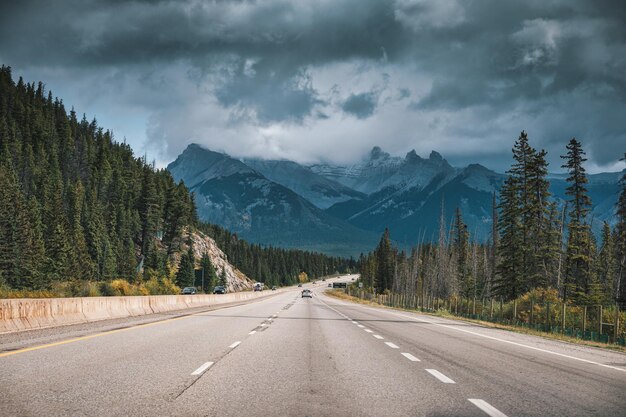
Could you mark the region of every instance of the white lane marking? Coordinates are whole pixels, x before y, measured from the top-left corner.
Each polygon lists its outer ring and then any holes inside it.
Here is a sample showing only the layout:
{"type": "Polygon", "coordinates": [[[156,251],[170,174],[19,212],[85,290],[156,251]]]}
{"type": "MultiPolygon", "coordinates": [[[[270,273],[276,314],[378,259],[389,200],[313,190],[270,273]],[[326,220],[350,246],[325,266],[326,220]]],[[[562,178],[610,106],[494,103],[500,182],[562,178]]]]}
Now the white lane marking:
{"type": "Polygon", "coordinates": [[[277,316],[276,314],[271,317],[275,318],[277,317],[277,316]]]}
{"type": "Polygon", "coordinates": [[[401,353],[401,355],[402,355],[411,361],[415,362],[419,362],[420,360],[411,354],[409,353],[401,353]]]}
{"type": "Polygon", "coordinates": [[[402,314],[387,312],[390,314],[401,317],[408,318],[415,321],[432,324],[438,326],[450,329],[497,341],[529,349],[562,357],[586,363],[592,364],[611,369],[626,372],[626,369],[604,364],[594,361],[576,357],[552,351],[516,342],[498,338],[493,336],[490,336],[464,329],[436,322],[420,319],[402,314]]]}
{"type": "Polygon", "coordinates": [[[228,347],[230,348],[236,348],[241,342],[242,341],[237,341],[235,342],[228,347]]]}
{"type": "Polygon", "coordinates": [[[351,322],[354,324],[358,324],[358,322],[354,321],[351,322]]]}
{"type": "Polygon", "coordinates": [[[359,325],[361,324],[357,325],[357,327],[361,328],[365,328],[365,326],[363,325],[359,325]]]}
{"type": "Polygon", "coordinates": [[[373,331],[369,329],[364,329],[364,331],[369,333],[373,333],[373,331]]]}
{"type": "Polygon", "coordinates": [[[206,371],[206,370],[214,364],[214,362],[207,362],[205,363],[193,372],[192,373],[191,375],[199,375],[206,371]]]}
{"type": "Polygon", "coordinates": [[[249,335],[252,335],[256,333],[256,330],[252,330],[254,331],[249,332],[249,335]]]}
{"type": "Polygon", "coordinates": [[[396,349],[400,348],[399,347],[393,343],[389,342],[385,342],[385,344],[391,348],[396,349]]]}
{"type": "Polygon", "coordinates": [[[268,325],[266,323],[262,323],[261,326],[262,327],[264,327],[268,325]]]}
{"type": "Polygon", "coordinates": [[[488,415],[492,417],[507,417],[506,415],[495,408],[485,401],[481,399],[467,399],[483,411],[488,415]]]}
{"type": "Polygon", "coordinates": [[[434,369],[426,369],[427,372],[434,376],[442,382],[445,383],[452,384],[456,383],[453,380],[444,375],[438,371],[434,369]]]}
{"type": "Polygon", "coordinates": [[[373,336],[377,339],[381,340],[385,338],[379,335],[375,334],[373,336]]]}
{"type": "Polygon", "coordinates": [[[274,319],[270,317],[269,319],[268,317],[268,321],[272,321],[274,319]]]}

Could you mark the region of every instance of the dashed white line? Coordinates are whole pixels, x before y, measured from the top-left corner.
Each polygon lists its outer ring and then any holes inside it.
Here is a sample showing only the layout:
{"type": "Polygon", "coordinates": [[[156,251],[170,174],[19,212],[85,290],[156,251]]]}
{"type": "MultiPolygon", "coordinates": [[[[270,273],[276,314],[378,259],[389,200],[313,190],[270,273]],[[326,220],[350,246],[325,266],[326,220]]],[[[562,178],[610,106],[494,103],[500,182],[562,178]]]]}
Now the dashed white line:
{"type": "Polygon", "coordinates": [[[262,323],[261,326],[262,327],[264,327],[268,325],[266,323],[262,323]]]}
{"type": "Polygon", "coordinates": [[[268,317],[268,321],[272,321],[274,319],[270,317],[269,319],[268,317]]]}
{"type": "Polygon", "coordinates": [[[357,325],[357,327],[361,328],[365,328],[365,326],[363,325],[359,325],[361,324],[357,325]]]}
{"type": "Polygon", "coordinates": [[[358,324],[358,322],[354,321],[351,322],[354,324],[358,324]]]}
{"type": "Polygon", "coordinates": [[[254,331],[249,332],[249,335],[252,335],[256,333],[256,330],[252,330],[254,331]]]}
{"type": "Polygon", "coordinates": [[[275,318],[277,317],[277,316],[276,314],[271,317],[275,318]]]}
{"type": "Polygon", "coordinates": [[[375,334],[373,336],[377,339],[381,340],[385,338],[379,335],[375,334]]]}
{"type": "Polygon", "coordinates": [[[415,362],[419,362],[420,360],[411,354],[409,353],[401,353],[402,355],[411,361],[415,362]]]}
{"type": "Polygon", "coordinates": [[[364,331],[369,333],[373,333],[373,331],[369,329],[364,329],[364,331]]]}
{"type": "Polygon", "coordinates": [[[430,324],[470,334],[492,340],[513,345],[516,346],[533,350],[570,359],[611,369],[623,372],[626,372],[626,369],[613,366],[594,361],[568,355],[516,342],[499,338],[460,328],[438,322],[421,319],[403,314],[388,312],[390,314],[400,317],[404,317],[416,321],[430,324]]]}
{"type": "Polygon", "coordinates": [[[427,372],[434,376],[442,382],[445,383],[452,384],[456,383],[454,381],[435,369],[426,369],[427,372]]]}
{"type": "Polygon", "coordinates": [[[237,341],[233,343],[228,347],[231,348],[236,348],[240,343],[241,345],[241,341],[237,341]]]}
{"type": "Polygon", "coordinates": [[[481,399],[467,399],[483,411],[488,415],[492,417],[507,417],[506,415],[495,408],[485,401],[481,399]]]}
{"type": "Polygon", "coordinates": [[[385,344],[391,348],[396,349],[400,348],[399,347],[393,343],[389,342],[385,342],[385,344]]]}
{"type": "Polygon", "coordinates": [[[206,370],[214,364],[214,362],[207,362],[205,363],[193,372],[192,373],[191,375],[199,375],[206,371],[206,370]]]}

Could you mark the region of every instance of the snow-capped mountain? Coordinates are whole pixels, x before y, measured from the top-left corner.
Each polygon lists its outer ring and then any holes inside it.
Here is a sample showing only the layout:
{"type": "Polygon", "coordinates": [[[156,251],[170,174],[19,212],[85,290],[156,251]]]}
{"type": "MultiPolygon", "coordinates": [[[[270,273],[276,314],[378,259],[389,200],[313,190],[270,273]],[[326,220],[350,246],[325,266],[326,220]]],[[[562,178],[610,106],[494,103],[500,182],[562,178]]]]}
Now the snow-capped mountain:
{"type": "MultiPolygon", "coordinates": [[[[461,208],[464,219],[473,238],[484,241],[490,238],[493,194],[497,194],[506,177],[478,164],[471,164],[463,168],[452,167],[441,155],[433,151],[428,158],[421,158],[413,150],[404,157],[395,157],[376,147],[359,163],[349,166],[335,166],[328,164],[304,166],[291,161],[268,161],[256,159],[237,160],[226,155],[204,149],[197,145],[191,145],[168,168],[177,180],[182,179],[195,192],[200,217],[204,220],[220,224],[255,242],[267,244],[354,255],[372,248],[381,232],[388,227],[394,240],[404,246],[410,246],[421,240],[437,240],[441,210],[449,228],[457,207],[461,208]]],[[[593,229],[599,231],[603,220],[614,221],[614,209],[620,190],[618,183],[622,173],[602,173],[588,176],[589,194],[593,202],[593,229]]],[[[566,175],[550,174],[552,196],[562,207],[566,199],[566,175]]]]}
{"type": "Polygon", "coordinates": [[[361,199],[366,197],[366,195],[333,180],[325,177],[314,172],[309,168],[288,160],[276,160],[244,159],[243,162],[250,167],[264,175],[268,179],[284,186],[304,197],[318,208],[325,209],[337,203],[353,199],[361,199]]]}
{"type": "Polygon", "coordinates": [[[368,251],[375,243],[377,238],[373,233],[359,229],[344,221],[326,213],[298,194],[286,187],[270,180],[260,173],[244,163],[225,154],[213,152],[194,144],[187,147],[183,153],[167,167],[177,182],[182,179],[195,194],[199,217],[203,220],[223,226],[252,242],[283,247],[294,247],[344,255],[357,255],[362,251],[368,251]]]}
{"type": "Polygon", "coordinates": [[[346,186],[368,195],[378,192],[388,187],[399,188],[413,188],[420,190],[427,186],[435,177],[442,176],[449,178],[456,173],[456,169],[449,165],[447,161],[438,153],[433,151],[428,159],[423,159],[413,150],[406,154],[405,158],[393,157],[378,147],[374,147],[371,151],[368,158],[361,162],[350,166],[312,165],[309,169],[320,175],[338,182],[346,186]]]}

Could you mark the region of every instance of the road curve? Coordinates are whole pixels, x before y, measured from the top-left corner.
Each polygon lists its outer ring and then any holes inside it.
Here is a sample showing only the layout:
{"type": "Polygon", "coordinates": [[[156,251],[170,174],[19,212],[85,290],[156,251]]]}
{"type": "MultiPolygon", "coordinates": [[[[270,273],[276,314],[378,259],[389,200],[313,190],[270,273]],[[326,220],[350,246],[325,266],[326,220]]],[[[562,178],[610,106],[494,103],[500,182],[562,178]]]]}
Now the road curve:
{"type": "Polygon", "coordinates": [[[83,329],[80,334],[62,340],[25,340],[0,353],[0,416],[77,416],[134,416],[157,415],[197,416],[409,416],[564,416],[622,416],[626,407],[626,355],[573,345],[428,316],[344,302],[324,295],[325,284],[313,287],[314,298],[301,298],[299,290],[288,291],[256,302],[159,321],[102,331],[83,329]]]}

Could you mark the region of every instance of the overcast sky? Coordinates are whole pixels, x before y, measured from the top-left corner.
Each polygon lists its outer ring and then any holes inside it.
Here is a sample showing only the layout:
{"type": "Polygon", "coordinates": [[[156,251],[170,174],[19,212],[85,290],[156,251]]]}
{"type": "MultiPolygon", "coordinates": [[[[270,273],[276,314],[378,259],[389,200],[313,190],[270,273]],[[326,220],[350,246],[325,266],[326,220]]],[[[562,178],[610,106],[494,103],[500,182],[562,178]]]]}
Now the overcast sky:
{"type": "Polygon", "coordinates": [[[574,136],[583,142],[592,172],[624,169],[617,161],[626,151],[626,5],[623,0],[413,0],[379,1],[360,0],[168,1],[146,0],[21,0],[0,2],[0,63],[11,66],[15,77],[22,75],[27,81],[42,81],[70,107],[112,130],[119,141],[126,138],[138,155],[145,153],[162,167],[175,158],[191,141],[240,157],[287,158],[302,162],[350,163],[361,159],[375,144],[398,156],[414,149],[425,158],[434,148],[456,167],[476,161],[501,172],[511,164],[510,148],[522,129],[527,130],[532,146],[548,150],[552,171],[559,171],[566,142],[574,136]]]}

